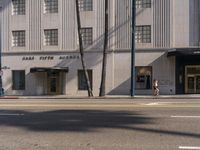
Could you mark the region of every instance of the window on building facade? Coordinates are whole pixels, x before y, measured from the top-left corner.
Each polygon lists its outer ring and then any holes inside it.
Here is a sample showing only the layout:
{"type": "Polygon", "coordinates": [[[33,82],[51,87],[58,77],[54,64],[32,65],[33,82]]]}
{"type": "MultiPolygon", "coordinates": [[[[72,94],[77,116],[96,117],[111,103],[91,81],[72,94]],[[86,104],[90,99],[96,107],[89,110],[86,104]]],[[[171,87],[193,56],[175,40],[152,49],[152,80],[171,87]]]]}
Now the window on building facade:
{"type": "Polygon", "coordinates": [[[12,83],[13,81],[12,89],[15,90],[25,90],[25,70],[13,70],[12,73],[12,83]]]}
{"type": "Polygon", "coordinates": [[[151,8],[151,0],[136,0],[136,8],[151,8]]]}
{"type": "Polygon", "coordinates": [[[91,28],[81,28],[80,32],[81,32],[82,39],[83,43],[83,47],[86,48],[88,46],[92,45],[93,43],[93,29],[91,28]]]}
{"type": "Polygon", "coordinates": [[[15,15],[25,15],[25,0],[12,0],[12,14],[15,15]]]}
{"type": "MultiPolygon", "coordinates": [[[[84,71],[82,70],[78,70],[78,90],[87,90],[87,83],[85,78],[84,71]]],[[[86,70],[88,71],[89,78],[91,85],[91,89],[92,87],[92,77],[93,79],[92,74],[92,70],[86,70]]]]}
{"type": "Polygon", "coordinates": [[[47,46],[54,46],[58,45],[58,29],[45,29],[44,32],[44,45],[47,46]]]}
{"type": "Polygon", "coordinates": [[[21,31],[12,31],[12,46],[15,47],[24,47],[25,45],[25,31],[23,30],[19,30],[21,31]]]}
{"type": "Polygon", "coordinates": [[[135,68],[136,72],[136,86],[135,84],[136,89],[152,89],[152,67],[150,66],[140,66],[135,68]]]}
{"type": "Polygon", "coordinates": [[[58,13],[58,0],[44,0],[44,13],[58,13]]]}
{"type": "Polygon", "coordinates": [[[149,25],[144,25],[140,26],[136,26],[135,33],[135,42],[138,43],[151,43],[151,26],[149,25]]]}
{"type": "Polygon", "coordinates": [[[79,0],[79,7],[80,11],[92,11],[93,9],[93,0],[79,0]]]}

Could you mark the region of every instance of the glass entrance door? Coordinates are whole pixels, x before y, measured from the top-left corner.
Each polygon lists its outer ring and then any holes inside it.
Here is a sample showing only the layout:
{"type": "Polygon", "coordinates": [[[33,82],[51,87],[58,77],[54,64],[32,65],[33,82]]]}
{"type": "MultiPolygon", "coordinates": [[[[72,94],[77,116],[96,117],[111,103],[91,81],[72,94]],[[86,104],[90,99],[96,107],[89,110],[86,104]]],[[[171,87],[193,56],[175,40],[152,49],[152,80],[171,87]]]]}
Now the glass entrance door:
{"type": "Polygon", "coordinates": [[[185,93],[190,94],[200,94],[200,66],[186,66],[185,69],[185,93]]]}
{"type": "Polygon", "coordinates": [[[50,84],[50,88],[49,86],[50,90],[50,93],[56,93],[57,91],[57,78],[55,77],[50,77],[50,82],[49,80],[50,84]]]}
{"type": "Polygon", "coordinates": [[[200,94],[200,76],[191,76],[187,77],[187,93],[190,94],[200,94]]]}
{"type": "Polygon", "coordinates": [[[57,72],[52,72],[48,73],[48,79],[47,84],[48,94],[53,95],[60,94],[60,82],[59,73],[57,72]]]}
{"type": "Polygon", "coordinates": [[[196,77],[196,93],[200,94],[200,75],[199,75],[197,76],[196,77]]]}
{"type": "Polygon", "coordinates": [[[193,94],[194,92],[195,94],[195,77],[187,77],[187,93],[193,94]]]}

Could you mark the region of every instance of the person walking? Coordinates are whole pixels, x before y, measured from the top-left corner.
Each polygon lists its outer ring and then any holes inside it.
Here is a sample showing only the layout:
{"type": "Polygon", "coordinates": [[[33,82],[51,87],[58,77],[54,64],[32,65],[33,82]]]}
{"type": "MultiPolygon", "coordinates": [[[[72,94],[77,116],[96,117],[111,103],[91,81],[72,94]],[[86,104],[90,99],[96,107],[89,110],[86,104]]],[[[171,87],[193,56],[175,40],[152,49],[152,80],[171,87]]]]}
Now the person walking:
{"type": "Polygon", "coordinates": [[[158,81],[159,80],[154,79],[153,84],[153,94],[154,96],[158,96],[159,94],[158,81]]]}

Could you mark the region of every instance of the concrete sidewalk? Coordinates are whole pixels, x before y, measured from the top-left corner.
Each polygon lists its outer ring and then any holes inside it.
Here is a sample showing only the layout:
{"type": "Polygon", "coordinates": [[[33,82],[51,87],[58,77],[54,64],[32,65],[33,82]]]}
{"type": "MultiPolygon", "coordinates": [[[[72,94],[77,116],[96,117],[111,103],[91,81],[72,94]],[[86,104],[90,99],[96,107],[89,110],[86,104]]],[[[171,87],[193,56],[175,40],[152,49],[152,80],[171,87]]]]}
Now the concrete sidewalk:
{"type": "Polygon", "coordinates": [[[144,95],[136,95],[133,97],[126,95],[107,95],[104,97],[100,97],[96,96],[92,97],[82,96],[74,96],[62,95],[44,96],[4,96],[0,97],[0,99],[128,99],[126,100],[131,99],[199,99],[200,101],[200,94],[185,94],[183,95],[162,95],[158,96],[144,95]]]}

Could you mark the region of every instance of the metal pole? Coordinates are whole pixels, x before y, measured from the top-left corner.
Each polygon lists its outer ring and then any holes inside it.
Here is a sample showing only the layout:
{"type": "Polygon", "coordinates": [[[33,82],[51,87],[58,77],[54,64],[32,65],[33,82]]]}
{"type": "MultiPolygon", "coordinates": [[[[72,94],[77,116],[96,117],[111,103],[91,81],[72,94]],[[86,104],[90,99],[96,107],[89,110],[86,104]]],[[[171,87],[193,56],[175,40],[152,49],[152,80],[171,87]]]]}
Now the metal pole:
{"type": "Polygon", "coordinates": [[[131,53],[131,96],[135,96],[135,32],[136,16],[136,9],[135,0],[132,0],[132,38],[131,53]]]}
{"type": "MultiPolygon", "coordinates": [[[[2,87],[3,89],[2,84],[2,42],[1,44],[2,36],[2,16],[0,16],[0,96],[3,96],[2,87]]],[[[2,7],[0,7],[0,13],[2,11],[2,7]]]]}

